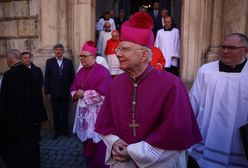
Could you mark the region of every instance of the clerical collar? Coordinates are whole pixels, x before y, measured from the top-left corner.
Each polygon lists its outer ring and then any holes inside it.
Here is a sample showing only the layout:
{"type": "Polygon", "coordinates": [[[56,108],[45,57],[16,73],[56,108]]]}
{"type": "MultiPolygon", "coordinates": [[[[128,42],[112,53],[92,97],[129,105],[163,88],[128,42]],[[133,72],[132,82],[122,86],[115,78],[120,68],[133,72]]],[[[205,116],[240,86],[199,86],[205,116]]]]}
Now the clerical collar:
{"type": "Polygon", "coordinates": [[[136,79],[134,79],[130,77],[134,82],[139,82],[147,76],[153,68],[149,63],[148,65],[144,71],[145,72],[143,72],[138,76],[134,78],[136,79]]]}
{"type": "Polygon", "coordinates": [[[96,64],[96,60],[95,63],[94,63],[91,65],[87,67],[84,66],[84,68],[88,70],[93,68],[93,66],[94,68],[96,64]]]}
{"type": "Polygon", "coordinates": [[[16,67],[22,64],[21,62],[17,62],[17,63],[13,65],[10,67],[11,69],[16,67]]]}
{"type": "Polygon", "coordinates": [[[224,64],[222,61],[219,61],[219,71],[221,72],[236,73],[240,73],[245,65],[247,61],[247,58],[245,58],[243,62],[237,65],[233,68],[224,64]]]}
{"type": "Polygon", "coordinates": [[[164,31],[171,31],[174,27],[169,28],[165,28],[164,26],[164,31]]]}

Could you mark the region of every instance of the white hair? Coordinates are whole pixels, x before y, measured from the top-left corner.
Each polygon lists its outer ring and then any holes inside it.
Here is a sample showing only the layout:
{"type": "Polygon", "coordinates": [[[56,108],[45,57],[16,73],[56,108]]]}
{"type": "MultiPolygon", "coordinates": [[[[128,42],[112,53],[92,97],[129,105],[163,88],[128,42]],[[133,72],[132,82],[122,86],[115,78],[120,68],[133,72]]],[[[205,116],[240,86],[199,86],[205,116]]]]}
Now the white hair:
{"type": "Polygon", "coordinates": [[[21,52],[19,50],[15,49],[10,49],[7,54],[8,56],[14,58],[18,60],[21,60],[21,52]]]}
{"type": "Polygon", "coordinates": [[[146,46],[142,46],[142,47],[145,51],[146,49],[148,53],[148,61],[150,62],[152,59],[152,50],[146,46]]]}

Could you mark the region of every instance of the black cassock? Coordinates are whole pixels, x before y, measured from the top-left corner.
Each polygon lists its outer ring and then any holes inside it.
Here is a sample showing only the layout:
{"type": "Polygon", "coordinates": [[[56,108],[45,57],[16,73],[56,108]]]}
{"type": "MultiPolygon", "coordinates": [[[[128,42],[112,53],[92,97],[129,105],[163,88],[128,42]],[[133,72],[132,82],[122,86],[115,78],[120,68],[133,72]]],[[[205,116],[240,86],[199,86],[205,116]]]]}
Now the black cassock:
{"type": "Polygon", "coordinates": [[[9,167],[18,167],[33,168],[40,167],[39,135],[39,126],[40,122],[46,119],[42,110],[42,97],[41,93],[29,68],[24,65],[20,63],[17,63],[9,70],[5,72],[2,81],[0,96],[0,151],[3,158],[8,168],[9,167]]]}

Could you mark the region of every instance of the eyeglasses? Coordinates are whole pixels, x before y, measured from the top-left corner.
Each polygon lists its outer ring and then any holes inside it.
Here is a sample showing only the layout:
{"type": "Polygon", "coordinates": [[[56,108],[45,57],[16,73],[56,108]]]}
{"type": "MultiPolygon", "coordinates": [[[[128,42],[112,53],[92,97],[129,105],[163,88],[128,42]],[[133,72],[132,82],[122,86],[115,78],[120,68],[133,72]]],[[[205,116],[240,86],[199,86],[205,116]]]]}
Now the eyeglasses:
{"type": "Polygon", "coordinates": [[[91,55],[79,55],[79,59],[81,60],[90,56],[93,56],[91,55]]]}
{"type": "Polygon", "coordinates": [[[242,48],[248,48],[244,46],[227,46],[221,45],[223,46],[219,46],[219,50],[222,51],[228,50],[226,51],[234,50],[242,48]]]}
{"type": "Polygon", "coordinates": [[[115,52],[118,53],[119,52],[126,53],[137,50],[146,50],[143,48],[138,48],[134,49],[136,48],[124,47],[119,47],[115,49],[115,52]]]}

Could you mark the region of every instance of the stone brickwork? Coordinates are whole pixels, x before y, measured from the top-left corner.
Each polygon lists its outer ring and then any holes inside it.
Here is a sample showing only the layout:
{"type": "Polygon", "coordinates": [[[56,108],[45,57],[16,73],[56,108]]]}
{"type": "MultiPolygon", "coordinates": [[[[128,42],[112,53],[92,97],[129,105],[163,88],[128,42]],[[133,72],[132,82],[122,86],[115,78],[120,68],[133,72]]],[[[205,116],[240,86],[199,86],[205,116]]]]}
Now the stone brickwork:
{"type": "Polygon", "coordinates": [[[8,2],[4,2],[3,6],[4,8],[4,17],[8,18],[19,17],[25,17],[29,16],[29,10],[28,12],[29,6],[29,5],[28,1],[12,1],[8,2]]]}
{"type": "Polygon", "coordinates": [[[38,15],[40,3],[40,0],[20,0],[16,1],[12,0],[5,0],[0,2],[0,20],[1,24],[0,29],[0,66],[1,64],[0,72],[6,71],[7,67],[5,64],[4,56],[5,56],[7,51],[12,48],[16,48],[21,51],[28,51],[32,52],[38,48],[39,44],[38,40],[39,36],[38,32],[39,28],[38,19],[38,15]]]}

